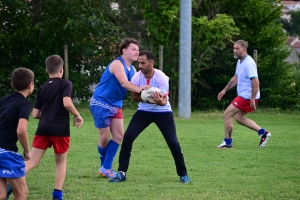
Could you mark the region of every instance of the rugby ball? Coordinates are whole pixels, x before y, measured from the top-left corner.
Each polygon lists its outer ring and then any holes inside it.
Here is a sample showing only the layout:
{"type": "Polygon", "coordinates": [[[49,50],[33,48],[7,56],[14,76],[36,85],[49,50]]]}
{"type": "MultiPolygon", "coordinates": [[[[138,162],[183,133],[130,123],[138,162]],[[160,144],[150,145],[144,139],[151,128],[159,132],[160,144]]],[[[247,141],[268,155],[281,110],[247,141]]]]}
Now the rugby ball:
{"type": "Polygon", "coordinates": [[[151,103],[156,103],[153,98],[152,95],[153,92],[157,92],[162,93],[162,92],[159,88],[155,87],[150,87],[150,88],[143,90],[141,94],[141,98],[144,102],[151,103]]]}

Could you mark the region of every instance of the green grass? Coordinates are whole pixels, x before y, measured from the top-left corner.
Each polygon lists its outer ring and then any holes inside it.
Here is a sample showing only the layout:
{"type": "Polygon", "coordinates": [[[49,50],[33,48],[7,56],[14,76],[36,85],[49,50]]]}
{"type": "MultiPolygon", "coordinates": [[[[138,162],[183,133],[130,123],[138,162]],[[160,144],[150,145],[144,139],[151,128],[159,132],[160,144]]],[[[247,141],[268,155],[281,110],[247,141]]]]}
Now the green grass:
{"type": "MultiPolygon", "coordinates": [[[[85,121],[81,129],[71,128],[71,145],[68,155],[67,174],[64,187],[64,195],[66,200],[137,199],[223,199],[300,199],[300,154],[299,150],[300,142],[299,127],[300,113],[282,113],[263,110],[247,116],[272,132],[272,137],[264,149],[258,149],[259,138],[257,133],[235,123],[233,135],[234,149],[219,149],[215,148],[223,141],[223,123],[222,112],[218,111],[210,112],[193,112],[191,119],[181,119],[176,117],[177,134],[183,151],[189,176],[193,183],[184,185],[179,183],[179,178],[176,173],[174,162],[170,152],[161,134],[155,124],[148,127],[136,140],[133,147],[130,165],[127,175],[127,181],[122,183],[109,183],[107,179],[102,178],[98,175],[99,159],[96,147],[98,136],[97,131],[94,127],[90,112],[86,109],[81,111],[85,121]]],[[[39,166],[27,174],[27,181],[29,192],[28,200],[36,200],[51,199],[51,193],[54,187],[54,177],[55,173],[53,149],[48,149],[39,166]]],[[[37,125],[37,120],[30,119],[28,130],[31,142],[37,125]]],[[[124,110],[125,129],[135,110],[124,110]]],[[[117,170],[118,164],[118,153],[114,163],[114,169],[117,170]]]]}

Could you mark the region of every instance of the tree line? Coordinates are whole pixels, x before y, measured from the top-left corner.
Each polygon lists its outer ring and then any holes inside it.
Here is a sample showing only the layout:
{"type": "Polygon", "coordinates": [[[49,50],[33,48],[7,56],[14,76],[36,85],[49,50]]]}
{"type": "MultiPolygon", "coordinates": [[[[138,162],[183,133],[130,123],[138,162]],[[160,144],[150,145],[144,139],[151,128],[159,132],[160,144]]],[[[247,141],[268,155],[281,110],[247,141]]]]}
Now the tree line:
{"type": "MultiPolygon", "coordinates": [[[[179,59],[179,32],[180,0],[142,0],[138,1],[128,0],[119,0],[115,1],[107,0],[53,0],[49,1],[37,0],[8,0],[0,2],[0,16],[2,24],[0,31],[0,87],[0,96],[10,93],[10,74],[15,67],[26,67],[32,69],[36,76],[36,88],[40,87],[47,79],[44,62],[49,55],[58,54],[64,57],[64,45],[68,45],[68,64],[70,69],[69,76],[74,85],[74,96],[80,100],[87,100],[91,95],[90,85],[97,83],[105,66],[116,56],[119,42],[126,37],[131,37],[140,41],[140,49],[147,49],[153,51],[158,59],[159,45],[163,45],[164,49],[164,71],[170,78],[170,99],[173,106],[177,106],[177,99],[179,59]],[[112,8],[112,3],[117,3],[118,8],[112,8]]],[[[295,72],[295,66],[285,62],[290,50],[284,45],[287,37],[282,30],[282,24],[280,20],[282,6],[278,0],[249,0],[245,1],[235,0],[192,0],[192,110],[222,109],[226,107],[236,93],[233,88],[220,103],[216,100],[217,95],[227,83],[234,73],[236,61],[233,57],[232,45],[235,40],[243,39],[249,42],[248,52],[251,56],[254,49],[258,51],[258,67],[261,91],[260,106],[282,109],[299,109],[299,78],[295,72]]]]}

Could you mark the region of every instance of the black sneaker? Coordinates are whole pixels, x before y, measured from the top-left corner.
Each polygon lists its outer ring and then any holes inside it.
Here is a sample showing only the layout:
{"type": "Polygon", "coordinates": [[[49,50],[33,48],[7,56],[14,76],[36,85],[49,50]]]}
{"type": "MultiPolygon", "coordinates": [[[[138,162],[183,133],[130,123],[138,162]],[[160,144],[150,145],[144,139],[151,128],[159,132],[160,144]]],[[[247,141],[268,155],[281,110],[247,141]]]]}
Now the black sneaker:
{"type": "Polygon", "coordinates": [[[260,139],[259,148],[263,148],[265,145],[266,147],[266,145],[268,141],[271,136],[271,133],[267,131],[265,131],[265,133],[260,136],[260,139]]]}
{"type": "Polygon", "coordinates": [[[222,143],[217,147],[220,148],[231,148],[234,146],[230,145],[227,145],[225,141],[222,142],[224,143],[222,143]]]}
{"type": "Polygon", "coordinates": [[[121,171],[118,171],[120,172],[116,173],[115,177],[111,178],[109,182],[121,182],[126,181],[126,173],[121,171]]]}

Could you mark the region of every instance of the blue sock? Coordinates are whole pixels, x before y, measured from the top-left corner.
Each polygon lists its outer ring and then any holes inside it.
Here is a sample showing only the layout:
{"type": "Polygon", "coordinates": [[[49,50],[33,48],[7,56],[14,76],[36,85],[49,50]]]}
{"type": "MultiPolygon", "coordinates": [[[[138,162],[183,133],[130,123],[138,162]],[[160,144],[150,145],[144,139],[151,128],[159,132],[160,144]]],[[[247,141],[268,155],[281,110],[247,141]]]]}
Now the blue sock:
{"type": "Polygon", "coordinates": [[[108,143],[107,148],[107,150],[104,163],[103,162],[103,167],[106,169],[112,169],[112,166],[114,158],[118,150],[119,144],[112,140],[111,139],[108,143]]]}
{"type": "Polygon", "coordinates": [[[232,138],[224,138],[224,140],[228,146],[231,146],[232,144],[232,138]]]}
{"type": "Polygon", "coordinates": [[[97,144],[98,151],[100,158],[100,168],[103,164],[105,159],[107,147],[103,148],[98,145],[97,144]]]}
{"type": "Polygon", "coordinates": [[[54,189],[52,193],[53,198],[63,199],[63,194],[62,190],[60,190],[54,189]]]}
{"type": "Polygon", "coordinates": [[[265,133],[265,129],[263,128],[261,128],[258,132],[258,134],[259,136],[264,134],[265,133]]]}

